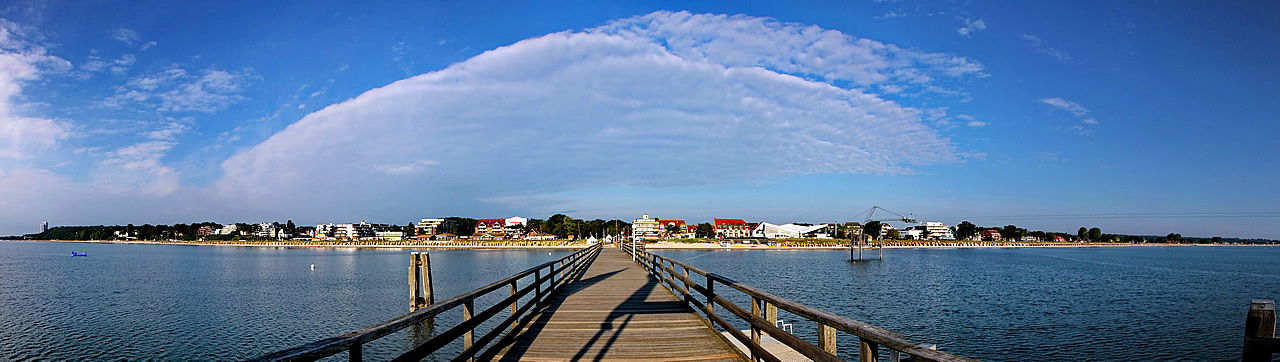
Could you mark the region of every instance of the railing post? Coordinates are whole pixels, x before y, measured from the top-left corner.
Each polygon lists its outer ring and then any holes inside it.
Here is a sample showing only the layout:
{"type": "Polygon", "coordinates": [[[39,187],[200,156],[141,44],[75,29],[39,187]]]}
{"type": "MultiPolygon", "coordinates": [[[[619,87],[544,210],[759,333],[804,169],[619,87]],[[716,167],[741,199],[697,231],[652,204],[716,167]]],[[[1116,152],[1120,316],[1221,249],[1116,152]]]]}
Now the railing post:
{"type": "MultiPolygon", "coordinates": [[[[537,269],[534,274],[535,276],[534,281],[536,285],[535,288],[535,295],[533,301],[535,303],[541,302],[542,296],[542,288],[541,273],[541,269],[537,269]]],[[[537,309],[536,305],[534,308],[537,309]]]]}
{"type": "MultiPolygon", "coordinates": [[[[463,305],[463,321],[464,323],[468,321],[473,317],[474,309],[474,300],[468,300],[463,305]]],[[[464,345],[464,350],[470,349],[474,343],[474,329],[469,329],[465,332],[463,341],[464,345]]],[[[472,360],[475,358],[468,358],[468,360],[472,360]]]]}
{"type": "Polygon", "coordinates": [[[862,362],[876,362],[878,353],[878,344],[874,342],[869,341],[863,337],[860,344],[859,359],[862,362]]]}
{"type": "Polygon", "coordinates": [[[1276,319],[1275,306],[1274,300],[1253,300],[1246,319],[1245,328],[1245,337],[1242,358],[1243,362],[1262,361],[1271,361],[1272,349],[1255,346],[1252,341],[1259,338],[1275,338],[1276,319]]]}
{"type": "Polygon", "coordinates": [[[713,279],[709,272],[706,276],[706,288],[707,292],[706,299],[706,303],[707,311],[708,315],[714,315],[714,304],[713,299],[715,295],[714,290],[714,284],[713,279]]]}
{"type": "MultiPolygon", "coordinates": [[[[759,298],[752,296],[751,307],[751,315],[754,317],[762,318],[762,310],[759,304],[763,302],[759,298]]],[[[751,335],[751,339],[754,345],[761,345],[761,330],[753,324],[750,329],[751,335]]],[[[753,360],[758,361],[761,359],[748,349],[748,351],[753,359],[753,360]]]]}
{"type": "Polygon", "coordinates": [[[354,344],[348,351],[349,361],[354,362],[362,362],[362,344],[354,344]]]}
{"type": "Polygon", "coordinates": [[[778,321],[777,312],[777,306],[767,302],[768,301],[762,301],[765,305],[765,317],[766,321],[773,325],[777,326],[778,321]]]}
{"type": "MultiPolygon", "coordinates": [[[[517,285],[517,281],[513,280],[509,285],[510,295],[512,296],[516,295],[518,290],[517,285]]],[[[519,300],[517,299],[512,301],[511,308],[511,315],[514,316],[518,313],[519,300]]],[[[511,327],[514,331],[516,323],[513,323],[511,327]]]]}
{"type": "Polygon", "coordinates": [[[819,332],[818,337],[819,343],[819,347],[828,353],[834,356],[837,355],[836,332],[835,328],[819,322],[819,332]]]}

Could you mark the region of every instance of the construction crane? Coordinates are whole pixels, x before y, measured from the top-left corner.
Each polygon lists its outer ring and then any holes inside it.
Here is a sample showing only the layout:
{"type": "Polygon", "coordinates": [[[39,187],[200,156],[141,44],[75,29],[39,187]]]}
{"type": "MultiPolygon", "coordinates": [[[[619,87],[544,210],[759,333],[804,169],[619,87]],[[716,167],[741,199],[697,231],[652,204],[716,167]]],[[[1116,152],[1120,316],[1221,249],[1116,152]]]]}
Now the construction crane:
{"type": "MultiPolygon", "coordinates": [[[[862,222],[862,228],[867,227],[867,224],[874,221],[878,222],[889,221],[900,221],[911,224],[917,223],[917,219],[912,214],[904,215],[876,206],[872,206],[871,208],[853,216],[855,218],[865,213],[866,215],[862,222]],[[898,216],[895,218],[879,219],[875,219],[875,212],[879,210],[898,216]]],[[[862,261],[862,248],[867,244],[866,235],[860,231],[859,236],[856,240],[851,238],[850,243],[850,260],[862,261]]],[[[883,260],[883,243],[877,243],[874,247],[880,251],[880,259],[883,260]]]]}
{"type": "Polygon", "coordinates": [[[900,214],[878,206],[872,206],[872,207],[860,213],[853,216],[852,218],[856,218],[861,215],[866,214],[865,218],[862,221],[862,227],[865,228],[869,222],[901,221],[908,224],[916,224],[918,221],[911,212],[906,215],[900,214]],[[889,213],[897,217],[895,218],[886,218],[876,219],[875,216],[876,211],[881,211],[889,213]]]}
{"type": "Polygon", "coordinates": [[[911,214],[904,215],[876,206],[872,206],[871,208],[858,214],[854,215],[854,218],[865,213],[866,216],[862,223],[864,225],[869,222],[874,221],[901,221],[905,223],[912,224],[917,223],[917,219],[911,214]],[[897,216],[897,218],[879,219],[873,219],[874,215],[877,210],[889,213],[897,216]]]}

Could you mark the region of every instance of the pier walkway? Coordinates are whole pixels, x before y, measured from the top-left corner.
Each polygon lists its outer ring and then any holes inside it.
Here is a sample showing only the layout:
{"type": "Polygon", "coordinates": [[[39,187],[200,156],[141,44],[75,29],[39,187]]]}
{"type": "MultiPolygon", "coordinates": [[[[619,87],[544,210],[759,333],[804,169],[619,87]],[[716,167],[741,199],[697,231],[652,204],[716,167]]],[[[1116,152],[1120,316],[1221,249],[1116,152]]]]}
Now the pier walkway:
{"type": "Polygon", "coordinates": [[[253,361],[313,361],[345,352],[349,361],[363,361],[365,344],[407,329],[430,330],[429,335],[414,338],[392,361],[418,361],[424,359],[534,361],[594,360],[635,361],[835,361],[855,359],[865,362],[878,361],[882,349],[888,350],[889,361],[974,361],[911,342],[894,332],[810,307],[681,262],[646,252],[640,245],[623,245],[612,249],[597,244],[443,301],[433,300],[430,283],[430,263],[427,253],[413,253],[409,270],[411,312],[382,323],[258,357],[253,361]],[[461,311],[461,323],[437,323],[436,316],[461,311]],[[786,324],[779,317],[779,312],[788,313],[786,324]],[[727,296],[745,303],[745,307],[730,300],[727,296]]]}
{"type": "Polygon", "coordinates": [[[494,358],[500,360],[614,360],[621,359],[655,361],[669,360],[738,361],[743,359],[737,352],[701,320],[687,304],[677,299],[650,274],[621,249],[606,248],[600,253],[578,280],[567,285],[549,299],[549,305],[513,337],[496,347],[502,349],[494,358]]]}

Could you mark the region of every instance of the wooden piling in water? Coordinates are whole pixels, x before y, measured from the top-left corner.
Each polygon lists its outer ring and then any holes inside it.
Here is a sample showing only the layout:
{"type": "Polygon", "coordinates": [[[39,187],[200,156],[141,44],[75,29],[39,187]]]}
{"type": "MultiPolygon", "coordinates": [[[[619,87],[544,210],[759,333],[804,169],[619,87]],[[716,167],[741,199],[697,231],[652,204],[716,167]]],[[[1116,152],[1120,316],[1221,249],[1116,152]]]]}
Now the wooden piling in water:
{"type": "Polygon", "coordinates": [[[1280,339],[1275,338],[1276,319],[1275,304],[1273,300],[1253,300],[1246,319],[1242,361],[1246,362],[1261,361],[1271,361],[1273,352],[1280,351],[1280,339]]]}
{"type": "Polygon", "coordinates": [[[431,279],[430,262],[429,253],[412,252],[408,280],[410,287],[411,312],[435,303],[431,279]]]}

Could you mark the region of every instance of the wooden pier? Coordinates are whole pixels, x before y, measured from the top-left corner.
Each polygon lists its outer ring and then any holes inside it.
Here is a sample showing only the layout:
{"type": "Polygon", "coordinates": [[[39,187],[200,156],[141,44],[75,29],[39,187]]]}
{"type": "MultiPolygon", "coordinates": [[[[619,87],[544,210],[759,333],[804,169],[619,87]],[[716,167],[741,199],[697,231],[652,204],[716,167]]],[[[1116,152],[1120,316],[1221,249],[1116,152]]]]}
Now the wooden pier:
{"type": "Polygon", "coordinates": [[[579,279],[552,297],[548,307],[510,339],[499,345],[500,350],[493,358],[497,360],[562,361],[567,360],[616,360],[620,359],[654,361],[687,360],[708,361],[744,359],[741,355],[698,317],[691,308],[676,298],[627,254],[618,249],[604,249],[579,279]]]}
{"type": "Polygon", "coordinates": [[[258,357],[258,361],[315,360],[346,352],[349,361],[363,361],[363,345],[409,327],[434,322],[433,316],[461,309],[463,321],[453,326],[434,326],[435,334],[398,355],[392,361],[414,361],[423,359],[560,361],[565,360],[698,361],[752,360],[757,361],[835,361],[853,356],[862,361],[877,361],[883,348],[891,361],[972,361],[908,341],[896,333],[797,303],[707,271],[624,244],[619,248],[588,247],[563,258],[548,262],[447,300],[423,306],[424,293],[430,293],[430,271],[416,271],[430,259],[421,254],[410,257],[411,306],[415,311],[377,325],[258,357]],[[791,322],[816,324],[816,341],[807,340],[777,325],[779,310],[792,314],[791,322]],[[752,303],[745,309],[724,297],[732,293],[743,293],[752,303]],[[483,296],[501,293],[508,297],[490,305],[477,305],[483,296]],[[460,340],[463,352],[441,355],[441,349],[460,340]]]}

